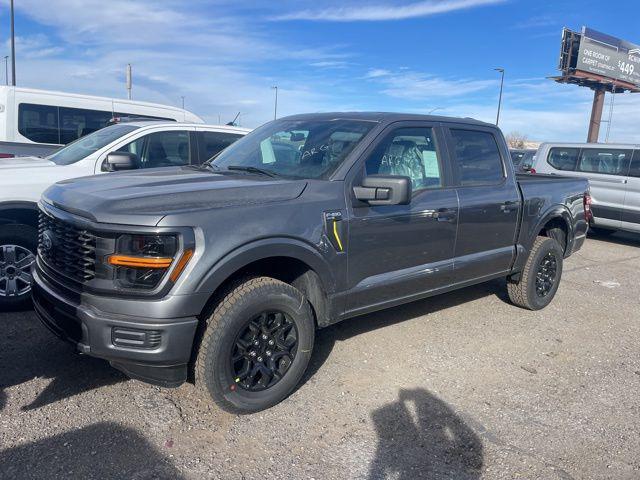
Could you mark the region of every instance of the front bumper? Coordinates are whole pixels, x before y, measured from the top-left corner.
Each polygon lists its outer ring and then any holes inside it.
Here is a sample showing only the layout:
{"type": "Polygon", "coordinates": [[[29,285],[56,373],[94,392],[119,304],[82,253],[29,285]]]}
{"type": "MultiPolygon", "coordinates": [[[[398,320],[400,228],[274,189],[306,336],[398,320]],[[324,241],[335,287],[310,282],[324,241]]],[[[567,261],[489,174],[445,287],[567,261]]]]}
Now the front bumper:
{"type": "MultiPolygon", "coordinates": [[[[165,318],[161,319],[103,312],[89,304],[86,297],[81,293],[72,297],[58,285],[47,280],[42,272],[37,267],[32,270],[34,279],[32,293],[36,313],[45,326],[62,339],[75,345],[79,352],[107,360],[115,367],[131,377],[162,386],[177,387],[187,379],[187,368],[191,355],[198,319],[194,316],[179,318],[165,318]]],[[[110,311],[117,311],[119,299],[115,298],[110,301],[110,311]]],[[[140,300],[140,303],[152,303],[148,300],[140,300]]],[[[180,301],[188,301],[187,297],[180,301]]]]}

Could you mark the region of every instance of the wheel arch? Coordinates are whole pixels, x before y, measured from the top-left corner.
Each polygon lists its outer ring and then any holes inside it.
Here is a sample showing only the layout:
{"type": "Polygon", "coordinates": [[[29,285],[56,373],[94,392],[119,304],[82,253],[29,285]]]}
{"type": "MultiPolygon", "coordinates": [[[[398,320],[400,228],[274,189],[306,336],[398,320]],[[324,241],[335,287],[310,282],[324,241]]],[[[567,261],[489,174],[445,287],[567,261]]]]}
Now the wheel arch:
{"type": "Polygon", "coordinates": [[[231,252],[213,266],[198,285],[198,292],[211,292],[209,300],[203,309],[203,313],[207,312],[216,300],[216,296],[224,286],[241,277],[262,275],[272,277],[290,284],[302,291],[311,303],[318,325],[324,325],[329,314],[328,295],[335,290],[335,281],[328,264],[315,248],[299,240],[286,238],[255,241],[231,252]]]}
{"type": "Polygon", "coordinates": [[[38,208],[36,202],[24,201],[12,201],[10,202],[0,202],[0,225],[13,224],[22,224],[31,226],[37,229],[38,223],[38,208]]]}
{"type": "Polygon", "coordinates": [[[546,212],[536,224],[530,233],[527,246],[529,251],[538,236],[550,236],[555,238],[561,245],[563,252],[566,256],[570,249],[574,231],[572,217],[567,207],[563,205],[555,205],[546,212]],[[564,241],[554,237],[551,231],[557,228],[561,229],[564,234],[564,241]]]}

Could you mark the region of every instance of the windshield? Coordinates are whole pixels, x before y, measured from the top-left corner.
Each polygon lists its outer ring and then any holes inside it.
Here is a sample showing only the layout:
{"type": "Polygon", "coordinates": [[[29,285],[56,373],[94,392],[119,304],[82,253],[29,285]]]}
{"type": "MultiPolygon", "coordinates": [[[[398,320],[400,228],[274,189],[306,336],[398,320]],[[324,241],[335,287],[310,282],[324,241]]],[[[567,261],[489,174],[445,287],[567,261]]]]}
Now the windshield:
{"type": "Polygon", "coordinates": [[[272,175],[294,178],[317,179],[328,179],[366,134],[375,126],[377,122],[345,119],[323,120],[292,120],[284,119],[267,123],[231,145],[210,161],[216,167],[222,170],[237,170],[241,167],[248,172],[257,169],[272,175]]]}
{"type": "Polygon", "coordinates": [[[78,139],[45,158],[59,165],[68,165],[79,161],[121,137],[139,128],[131,125],[118,124],[104,128],[78,139]]]}

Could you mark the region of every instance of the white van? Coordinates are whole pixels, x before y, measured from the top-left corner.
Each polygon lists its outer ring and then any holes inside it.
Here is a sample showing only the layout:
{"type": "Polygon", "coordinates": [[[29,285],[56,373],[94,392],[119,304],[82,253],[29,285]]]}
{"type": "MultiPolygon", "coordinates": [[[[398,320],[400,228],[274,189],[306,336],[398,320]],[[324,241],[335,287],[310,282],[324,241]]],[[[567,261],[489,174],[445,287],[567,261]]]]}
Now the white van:
{"type": "Polygon", "coordinates": [[[150,103],[119,99],[6,86],[0,86],[0,158],[29,155],[47,155],[60,147],[108,125],[112,119],[120,117],[133,117],[140,119],[175,121],[193,123],[204,123],[202,119],[191,112],[175,107],[150,103]]]}
{"type": "Polygon", "coordinates": [[[593,218],[593,227],[605,233],[621,230],[640,232],[640,145],[627,144],[565,143],[542,143],[537,151],[529,170],[532,173],[551,174],[587,178],[590,182],[593,218]]]}
{"type": "Polygon", "coordinates": [[[106,127],[79,139],[44,158],[28,157],[0,159],[0,310],[26,305],[30,300],[31,275],[30,268],[35,260],[38,231],[38,202],[43,191],[52,184],[63,180],[126,169],[140,169],[166,167],[199,167],[209,159],[250,131],[239,127],[154,121],[122,123],[106,127]]]}

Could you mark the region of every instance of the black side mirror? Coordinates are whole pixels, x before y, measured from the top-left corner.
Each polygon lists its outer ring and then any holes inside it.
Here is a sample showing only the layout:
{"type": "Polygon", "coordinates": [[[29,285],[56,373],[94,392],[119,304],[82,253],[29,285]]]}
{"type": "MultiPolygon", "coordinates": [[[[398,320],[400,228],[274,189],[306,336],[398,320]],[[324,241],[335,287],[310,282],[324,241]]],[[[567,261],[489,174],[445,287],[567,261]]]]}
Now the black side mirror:
{"type": "Polygon", "coordinates": [[[127,152],[110,152],[107,156],[102,166],[102,171],[112,172],[116,171],[136,169],[138,164],[138,157],[136,154],[127,152]]]}
{"type": "Polygon", "coordinates": [[[353,188],[356,199],[366,202],[370,205],[374,206],[385,205],[406,205],[410,203],[412,191],[411,179],[406,176],[369,175],[364,178],[361,185],[353,188]]]}

